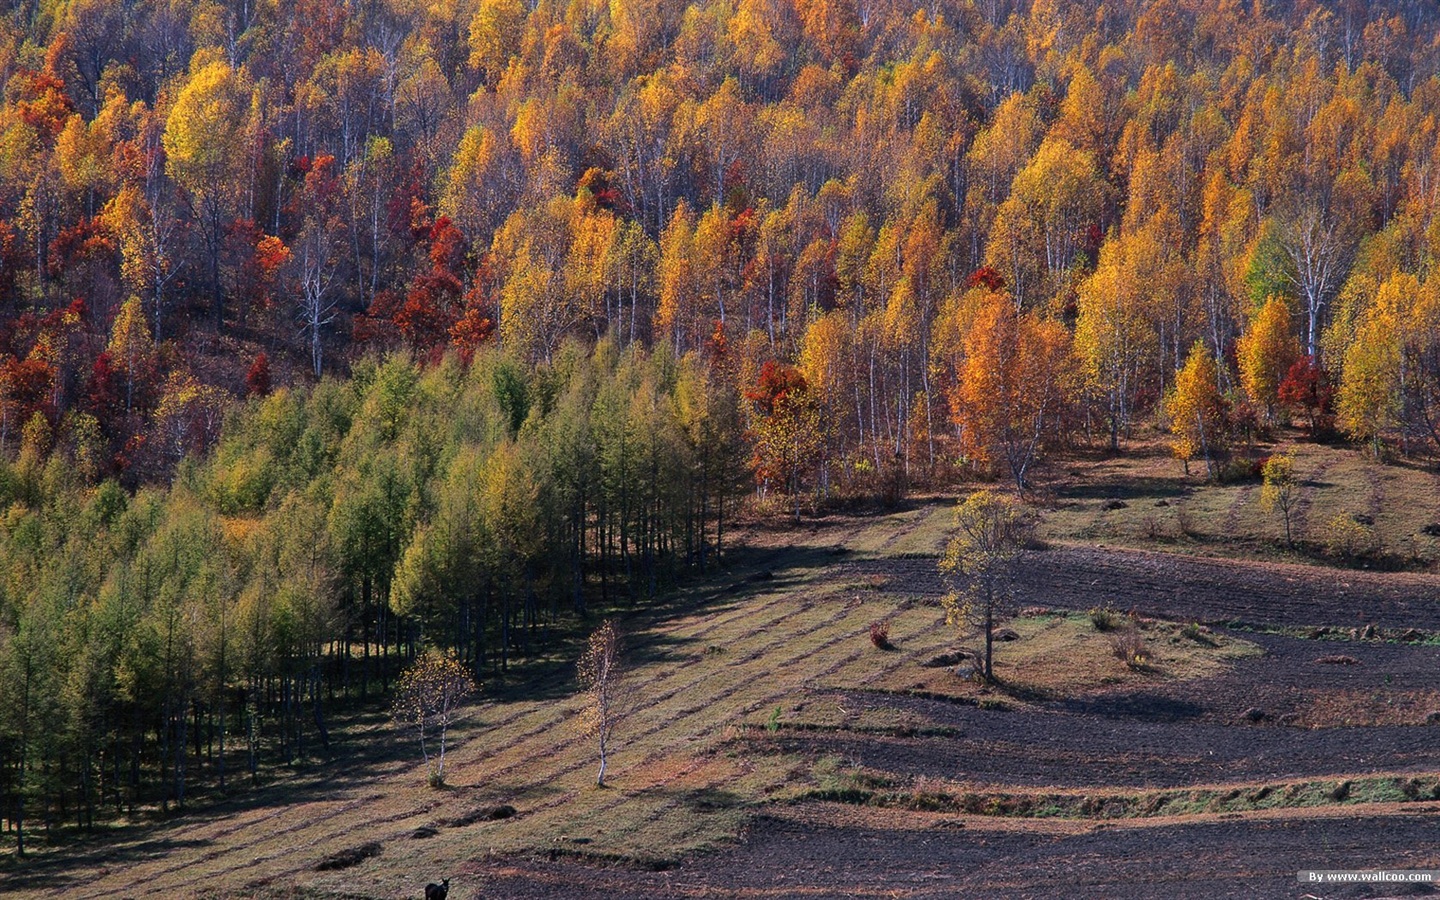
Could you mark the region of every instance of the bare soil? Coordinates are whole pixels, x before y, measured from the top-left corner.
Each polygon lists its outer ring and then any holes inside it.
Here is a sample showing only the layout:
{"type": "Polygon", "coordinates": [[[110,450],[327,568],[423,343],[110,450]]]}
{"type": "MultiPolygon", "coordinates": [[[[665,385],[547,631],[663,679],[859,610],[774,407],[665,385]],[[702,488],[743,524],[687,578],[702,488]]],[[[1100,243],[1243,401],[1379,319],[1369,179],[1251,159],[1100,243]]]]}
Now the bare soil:
{"type": "MultiPolygon", "coordinates": [[[[1079,610],[1110,606],[1118,610],[1182,621],[1261,624],[1273,626],[1336,626],[1348,628],[1371,624],[1392,628],[1440,631],[1440,579],[1428,574],[1360,571],[1287,563],[1264,563],[1096,546],[1058,545],[1032,553],[1025,563],[1019,590],[1028,602],[1079,610]]],[[[934,558],[854,560],[842,567],[856,577],[880,575],[905,593],[938,596],[945,592],[934,558]]]]}
{"type": "Polygon", "coordinates": [[[954,897],[1064,898],[1340,898],[1433,895],[1429,889],[1318,888],[1296,884],[1297,871],[1318,868],[1432,868],[1440,847],[1435,827],[1436,804],[1352,810],[1342,817],[1237,815],[1226,819],[1161,820],[1140,825],[1012,828],[983,818],[918,814],[837,816],[825,810],[798,809],[758,818],[742,846],[726,854],[690,860],[674,871],[654,872],[598,868],[570,861],[512,861],[475,865],[465,873],[490,896],[521,899],[565,896],[577,900],[635,897],[674,898],[954,897]]]}

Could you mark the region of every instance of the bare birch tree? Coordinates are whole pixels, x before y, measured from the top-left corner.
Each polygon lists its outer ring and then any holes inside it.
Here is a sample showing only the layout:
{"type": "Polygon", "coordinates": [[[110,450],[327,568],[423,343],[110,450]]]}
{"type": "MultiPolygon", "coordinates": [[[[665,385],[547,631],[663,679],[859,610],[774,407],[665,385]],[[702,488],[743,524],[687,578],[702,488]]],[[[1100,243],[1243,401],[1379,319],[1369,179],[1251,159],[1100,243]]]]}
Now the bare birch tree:
{"type": "Polygon", "coordinates": [[[622,662],[623,650],[619,632],[611,620],[606,620],[589,638],[578,664],[578,677],[587,699],[582,714],[586,734],[598,740],[599,767],[596,782],[597,786],[603,787],[609,755],[614,745],[614,732],[631,707],[632,693],[622,662]]]}
{"type": "Polygon", "coordinates": [[[446,745],[448,729],[459,718],[461,701],[477,690],[477,686],[467,669],[452,655],[443,655],[437,651],[430,651],[416,660],[401,676],[396,693],[393,712],[397,723],[416,732],[427,768],[427,781],[433,787],[443,786],[446,745]],[[438,754],[432,759],[427,736],[438,741],[438,754]]]}
{"type": "Polygon", "coordinates": [[[1319,359],[1320,338],[1324,329],[1326,308],[1343,283],[1354,259],[1357,243],[1346,223],[1340,216],[1314,199],[1310,198],[1300,203],[1297,210],[1284,221],[1280,235],[1283,248],[1293,266],[1293,271],[1286,274],[1304,301],[1306,317],[1305,347],[1308,356],[1319,359]]]}
{"type": "Polygon", "coordinates": [[[337,274],[337,242],[328,228],[322,225],[312,224],[303,236],[297,262],[300,288],[300,307],[298,313],[301,334],[308,337],[314,376],[319,379],[322,371],[323,355],[323,332],[337,317],[338,298],[331,293],[337,274]]]}

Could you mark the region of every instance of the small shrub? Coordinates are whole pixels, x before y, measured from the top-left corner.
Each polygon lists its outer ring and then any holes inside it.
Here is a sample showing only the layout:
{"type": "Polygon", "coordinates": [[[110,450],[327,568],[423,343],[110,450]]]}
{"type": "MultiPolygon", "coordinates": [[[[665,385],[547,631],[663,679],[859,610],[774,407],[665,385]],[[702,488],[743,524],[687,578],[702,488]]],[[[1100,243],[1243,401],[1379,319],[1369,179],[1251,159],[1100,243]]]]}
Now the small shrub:
{"type": "Polygon", "coordinates": [[[1122,614],[1107,606],[1103,608],[1096,607],[1089,610],[1090,620],[1097,631],[1106,632],[1116,631],[1125,624],[1125,619],[1122,614]]]}
{"type": "Polygon", "coordinates": [[[1167,536],[1164,529],[1161,524],[1160,520],[1152,513],[1146,513],[1142,518],[1141,527],[1145,537],[1149,540],[1157,540],[1167,536]]]}
{"type": "Polygon", "coordinates": [[[1334,517],[1326,524],[1323,534],[1323,541],[1326,553],[1331,556],[1346,559],[1358,559],[1372,555],[1378,551],[1379,543],[1373,526],[1357,521],[1355,517],[1343,513],[1334,517]]]}
{"type": "Polygon", "coordinates": [[[1220,642],[1211,629],[1198,623],[1191,623],[1181,628],[1181,637],[1203,646],[1214,648],[1221,646],[1220,642]]]}
{"type": "Polygon", "coordinates": [[[1217,475],[1217,480],[1223,484],[1231,484],[1252,482],[1260,479],[1263,465],[1263,460],[1255,460],[1245,457],[1234,457],[1220,466],[1217,475]]]}
{"type": "Polygon", "coordinates": [[[383,847],[379,842],[371,842],[359,846],[338,851],[323,858],[314,867],[316,871],[334,871],[353,867],[369,859],[381,854],[383,847]]]}
{"type": "Polygon", "coordinates": [[[1197,535],[1197,528],[1195,518],[1186,505],[1182,502],[1175,505],[1177,525],[1182,536],[1193,537],[1197,535]]]}
{"type": "Polygon", "coordinates": [[[778,732],[780,725],[780,718],[782,714],[782,708],[778,705],[771,714],[768,719],[765,726],[767,731],[772,734],[778,732]]]}
{"type": "Polygon", "coordinates": [[[1133,670],[1143,669],[1150,661],[1150,654],[1143,638],[1137,628],[1131,627],[1115,633],[1110,639],[1113,655],[1127,666],[1133,670]]]}
{"type": "Polygon", "coordinates": [[[902,457],[897,453],[889,460],[884,463],[879,478],[879,493],[881,501],[886,508],[893,509],[898,507],[903,501],[908,490],[908,479],[902,457]]]}
{"type": "Polygon", "coordinates": [[[1335,665],[1355,665],[1359,664],[1359,660],[1352,656],[1341,654],[1336,654],[1319,657],[1313,661],[1318,664],[1335,665]]]}
{"type": "Polygon", "coordinates": [[[889,622],[884,620],[870,622],[869,629],[869,637],[872,644],[877,648],[883,650],[891,650],[893,646],[890,641],[889,622]]]}

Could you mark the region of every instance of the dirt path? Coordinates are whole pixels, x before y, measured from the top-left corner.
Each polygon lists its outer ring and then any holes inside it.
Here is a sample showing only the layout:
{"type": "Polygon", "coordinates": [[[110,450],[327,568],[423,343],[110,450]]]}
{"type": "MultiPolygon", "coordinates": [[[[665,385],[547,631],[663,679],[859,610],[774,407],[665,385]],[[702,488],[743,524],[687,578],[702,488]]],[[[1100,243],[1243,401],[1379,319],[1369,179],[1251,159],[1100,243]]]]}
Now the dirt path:
{"type": "Polygon", "coordinates": [[[1247,484],[1237,491],[1227,511],[1222,532],[1227,535],[1238,533],[1240,518],[1245,508],[1252,503],[1255,492],[1255,485],[1247,484]]]}
{"type": "Polygon", "coordinates": [[[1300,482],[1301,487],[1300,494],[1292,519],[1292,530],[1295,535],[1305,535],[1308,531],[1311,524],[1309,520],[1311,510],[1315,502],[1317,486],[1321,484],[1330,467],[1329,461],[1322,463],[1300,482]]]}

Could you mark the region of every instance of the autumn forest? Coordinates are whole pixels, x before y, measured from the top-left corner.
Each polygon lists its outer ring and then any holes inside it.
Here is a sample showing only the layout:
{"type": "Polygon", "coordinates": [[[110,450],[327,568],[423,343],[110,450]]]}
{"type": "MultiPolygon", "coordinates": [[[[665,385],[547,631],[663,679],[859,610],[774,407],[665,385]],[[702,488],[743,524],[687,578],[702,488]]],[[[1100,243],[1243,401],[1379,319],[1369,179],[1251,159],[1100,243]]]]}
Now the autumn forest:
{"type": "Polygon", "coordinates": [[[554,634],[602,609],[646,603],[720,563],[735,515],[796,519],[827,504],[892,503],[911,488],[979,478],[1025,492],[1050,460],[1078,448],[1123,453],[1140,432],[1161,432],[1197,477],[1225,478],[1234,450],[1277,428],[1430,463],[1440,447],[1440,14],[1425,0],[694,0],[2,0],[0,25],[0,819],[22,852],[28,834],[176,806],[329,750],[333,716],[382,698],[420,647],[440,646],[486,677],[551,649],[554,634]]]}

